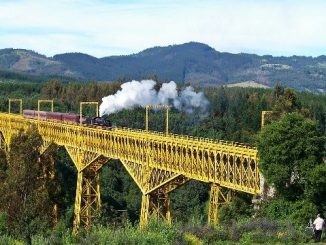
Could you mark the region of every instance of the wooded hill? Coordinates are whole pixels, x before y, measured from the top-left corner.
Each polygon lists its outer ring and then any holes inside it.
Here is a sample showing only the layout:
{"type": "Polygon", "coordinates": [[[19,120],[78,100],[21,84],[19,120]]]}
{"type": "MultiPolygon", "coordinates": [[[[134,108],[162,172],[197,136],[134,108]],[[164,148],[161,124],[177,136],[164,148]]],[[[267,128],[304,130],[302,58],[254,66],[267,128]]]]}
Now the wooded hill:
{"type": "Polygon", "coordinates": [[[136,54],[121,56],[113,56],[98,58],[82,53],[71,53],[59,54],[52,57],[47,57],[30,50],[16,49],[0,49],[0,67],[1,71],[21,72],[34,75],[68,77],[80,80],[88,80],[107,81],[139,79],[154,77],[167,81],[172,80],[181,83],[190,83],[194,85],[222,85],[248,81],[254,81],[272,87],[277,83],[300,90],[306,90],[326,92],[326,56],[312,57],[299,56],[283,57],[276,57],[269,55],[260,56],[253,54],[234,54],[223,52],[219,52],[205,44],[191,42],[184,44],[150,48],[136,54]]]}

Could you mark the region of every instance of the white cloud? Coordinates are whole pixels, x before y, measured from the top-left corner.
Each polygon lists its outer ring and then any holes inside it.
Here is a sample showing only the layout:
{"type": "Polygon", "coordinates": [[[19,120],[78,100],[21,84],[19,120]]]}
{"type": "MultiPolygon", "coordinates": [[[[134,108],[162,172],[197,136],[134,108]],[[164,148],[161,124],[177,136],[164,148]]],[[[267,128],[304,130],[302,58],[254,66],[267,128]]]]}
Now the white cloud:
{"type": "Polygon", "coordinates": [[[211,0],[193,1],[180,0],[172,1],[111,1],[61,0],[57,1],[21,0],[19,1],[0,1],[0,48],[11,47],[18,47],[32,49],[50,56],[62,52],[78,51],[88,53],[99,57],[117,54],[127,54],[140,51],[145,48],[195,41],[204,42],[220,51],[237,52],[251,52],[289,55],[293,54],[306,55],[318,55],[326,53],[326,1],[296,1],[292,0],[282,1],[273,0],[255,1],[225,0],[215,1],[211,0]]]}

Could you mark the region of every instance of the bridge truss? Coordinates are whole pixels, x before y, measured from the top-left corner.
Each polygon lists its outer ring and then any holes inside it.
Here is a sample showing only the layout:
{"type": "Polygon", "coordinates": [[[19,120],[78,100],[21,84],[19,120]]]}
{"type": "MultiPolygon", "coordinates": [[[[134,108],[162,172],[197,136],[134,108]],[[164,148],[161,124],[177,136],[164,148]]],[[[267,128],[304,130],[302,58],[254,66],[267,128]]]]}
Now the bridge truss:
{"type": "Polygon", "coordinates": [[[169,194],[173,191],[190,180],[197,180],[211,184],[208,215],[208,222],[217,224],[218,220],[218,207],[221,202],[230,201],[229,196],[222,190],[231,190],[244,192],[255,195],[260,193],[260,177],[258,165],[256,148],[248,146],[243,144],[177,135],[150,131],[125,128],[113,128],[109,130],[88,127],[83,125],[70,124],[56,121],[31,119],[18,114],[6,113],[0,113],[0,147],[8,149],[12,136],[22,129],[26,130],[35,124],[44,142],[42,149],[42,153],[53,143],[65,148],[77,168],[77,182],[74,213],[75,213],[74,224],[75,232],[81,225],[88,229],[91,225],[92,219],[100,207],[100,190],[99,177],[100,169],[111,159],[119,159],[125,168],[142,192],[142,196],[140,220],[140,226],[146,226],[149,215],[154,214],[161,217],[170,223],[171,219],[169,194]]]}

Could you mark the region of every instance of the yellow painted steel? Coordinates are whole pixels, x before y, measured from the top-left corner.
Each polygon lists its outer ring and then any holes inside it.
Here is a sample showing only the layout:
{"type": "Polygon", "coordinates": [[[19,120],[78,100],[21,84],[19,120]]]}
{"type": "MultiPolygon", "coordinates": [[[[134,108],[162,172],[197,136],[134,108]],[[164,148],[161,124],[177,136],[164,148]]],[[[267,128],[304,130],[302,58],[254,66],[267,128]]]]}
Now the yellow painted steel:
{"type": "Polygon", "coordinates": [[[209,202],[208,219],[208,223],[211,224],[217,224],[218,222],[218,210],[220,186],[218,184],[214,183],[211,184],[211,189],[209,197],[209,202]]]}
{"type": "Polygon", "coordinates": [[[171,222],[169,193],[190,180],[197,180],[212,184],[210,203],[209,222],[217,223],[217,209],[219,188],[224,188],[258,195],[260,191],[259,179],[260,180],[256,148],[241,143],[222,141],[149,131],[136,129],[120,128],[105,129],[88,127],[84,125],[71,124],[58,121],[30,119],[16,114],[0,113],[0,127],[1,137],[8,146],[11,137],[21,129],[27,129],[34,124],[37,128],[45,143],[44,148],[54,143],[60,146],[64,146],[74,163],[78,171],[75,204],[75,212],[74,227],[76,232],[81,225],[86,228],[90,228],[92,219],[100,206],[99,169],[110,159],[119,159],[140,189],[143,195],[141,209],[140,226],[146,225],[149,215],[153,214],[164,218],[167,222],[171,222]]]}
{"type": "Polygon", "coordinates": [[[11,113],[12,102],[19,102],[19,109],[20,107],[19,113],[22,114],[22,102],[23,104],[22,99],[9,99],[8,110],[9,113],[11,113]]]}
{"type": "Polygon", "coordinates": [[[232,192],[231,190],[225,188],[221,188],[220,184],[212,183],[210,192],[209,197],[208,217],[208,223],[211,224],[218,224],[218,207],[221,205],[226,204],[231,202],[232,192]]]}
{"type": "Polygon", "coordinates": [[[41,104],[50,104],[51,106],[51,112],[53,112],[54,106],[53,107],[54,103],[53,100],[38,100],[38,110],[39,112],[41,108],[41,104]]]}
{"type": "Polygon", "coordinates": [[[6,151],[7,149],[6,142],[3,135],[2,134],[1,132],[0,134],[0,149],[6,151]]]}

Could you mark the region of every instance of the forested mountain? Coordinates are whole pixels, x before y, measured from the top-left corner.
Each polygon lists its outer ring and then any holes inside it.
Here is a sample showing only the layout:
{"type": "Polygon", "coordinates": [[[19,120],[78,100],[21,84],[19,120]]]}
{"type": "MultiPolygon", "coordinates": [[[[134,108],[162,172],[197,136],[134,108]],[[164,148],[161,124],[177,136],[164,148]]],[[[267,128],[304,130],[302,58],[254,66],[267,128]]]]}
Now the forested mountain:
{"type": "Polygon", "coordinates": [[[36,75],[49,75],[72,76],[76,76],[77,73],[71,71],[61,62],[47,57],[30,50],[18,49],[2,49],[0,52],[0,69],[5,71],[22,72],[31,74],[36,75]]]}
{"type": "Polygon", "coordinates": [[[0,50],[0,69],[5,70],[26,72],[30,74],[69,76],[84,80],[100,80],[105,81],[139,79],[156,76],[161,80],[173,80],[182,83],[188,82],[195,85],[218,85],[229,84],[247,81],[254,81],[267,86],[273,86],[278,83],[301,90],[309,90],[325,92],[326,88],[326,56],[312,57],[297,56],[285,57],[274,57],[270,55],[259,56],[254,54],[234,54],[217,51],[207,45],[200,43],[191,42],[184,44],[150,48],[136,54],[121,56],[114,56],[99,58],[80,53],[69,53],[56,55],[50,58],[44,56],[28,50],[6,49],[0,50]]]}

